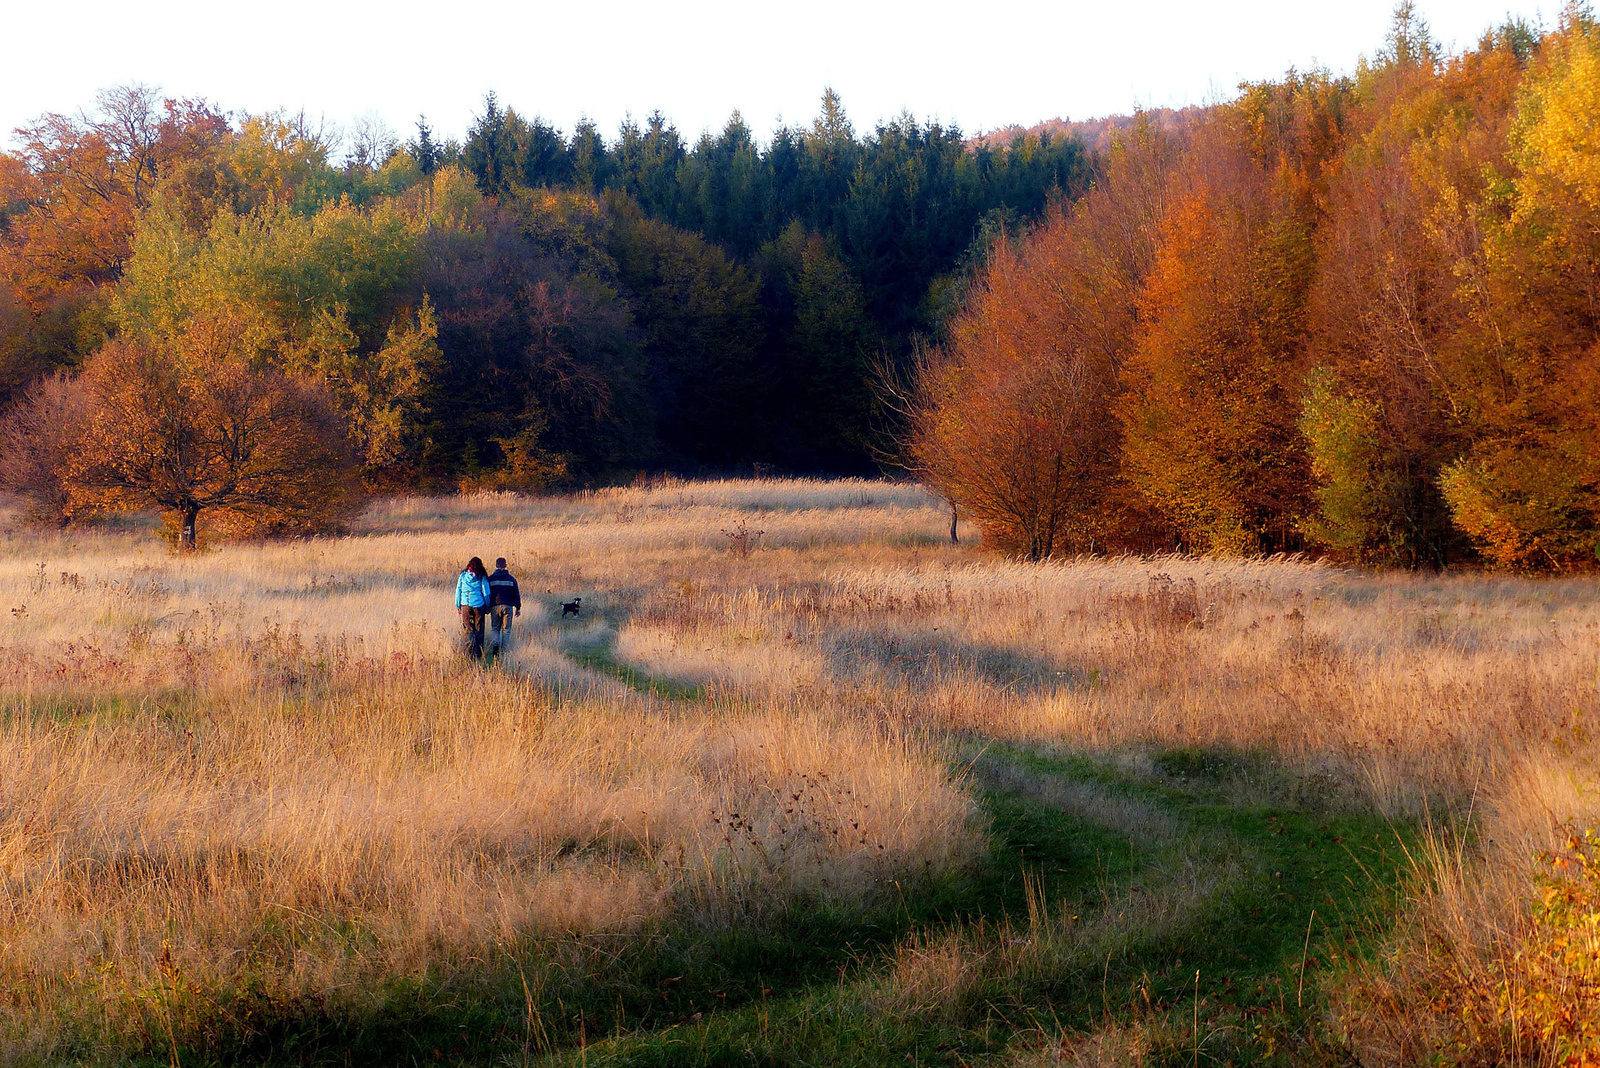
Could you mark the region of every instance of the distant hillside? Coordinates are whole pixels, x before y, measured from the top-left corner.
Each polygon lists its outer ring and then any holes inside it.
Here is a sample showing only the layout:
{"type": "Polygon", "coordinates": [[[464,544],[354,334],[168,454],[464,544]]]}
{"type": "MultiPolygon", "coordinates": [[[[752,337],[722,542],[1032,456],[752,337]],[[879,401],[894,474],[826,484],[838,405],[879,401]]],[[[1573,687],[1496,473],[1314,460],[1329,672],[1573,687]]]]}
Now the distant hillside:
{"type": "Polygon", "coordinates": [[[1073,121],[1059,117],[1047,120],[1025,128],[1019,125],[1013,125],[975,136],[966,142],[970,148],[987,147],[991,149],[1009,148],[1018,138],[1029,136],[1039,137],[1065,135],[1079,139],[1089,151],[1098,152],[1108,150],[1116,136],[1131,127],[1141,116],[1159,129],[1174,129],[1202,109],[1193,106],[1178,110],[1162,108],[1139,112],[1131,115],[1116,115],[1081,121],[1073,121]]]}

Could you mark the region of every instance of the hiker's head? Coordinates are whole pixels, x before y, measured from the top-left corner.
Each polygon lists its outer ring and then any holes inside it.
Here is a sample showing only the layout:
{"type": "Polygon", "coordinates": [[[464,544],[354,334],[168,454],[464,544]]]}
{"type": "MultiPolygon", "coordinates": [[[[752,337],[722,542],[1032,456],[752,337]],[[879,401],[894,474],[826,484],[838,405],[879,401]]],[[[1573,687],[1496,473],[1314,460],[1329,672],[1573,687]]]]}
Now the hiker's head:
{"type": "Polygon", "coordinates": [[[505,569],[507,566],[506,558],[496,558],[496,569],[505,569]]]}
{"type": "Polygon", "coordinates": [[[476,577],[481,578],[487,577],[487,573],[481,559],[475,556],[468,562],[466,570],[476,577]]]}

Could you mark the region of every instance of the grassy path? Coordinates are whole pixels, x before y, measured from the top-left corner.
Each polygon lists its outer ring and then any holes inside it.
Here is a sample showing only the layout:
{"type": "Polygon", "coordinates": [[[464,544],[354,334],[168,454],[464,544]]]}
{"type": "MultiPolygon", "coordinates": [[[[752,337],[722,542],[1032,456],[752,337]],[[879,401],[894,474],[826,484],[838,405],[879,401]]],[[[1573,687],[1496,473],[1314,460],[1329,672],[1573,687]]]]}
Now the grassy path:
{"type": "MultiPolygon", "coordinates": [[[[1328,1030],[1320,979],[1386,922],[1404,835],[1379,818],[1342,809],[1325,791],[1259,759],[1184,750],[1120,761],[967,739],[960,753],[990,824],[991,853],[976,871],[867,920],[814,913],[792,916],[777,929],[732,934],[708,951],[662,943],[659,1003],[631,1014],[624,995],[606,1033],[556,1036],[545,1031],[521,1051],[554,1063],[640,1065],[960,1064],[1030,1054],[1044,1061],[1084,1040],[1135,1045],[1161,1063],[1341,1062],[1341,1052],[1328,1030]]],[[[658,697],[697,700],[695,688],[642,676],[597,645],[577,653],[578,663],[658,697]]]]}
{"type": "MultiPolygon", "coordinates": [[[[1324,1029],[1319,977],[1382,919],[1396,862],[1395,832],[1381,821],[1242,802],[1241,792],[1259,792],[1272,773],[1256,765],[1171,753],[1148,774],[1133,775],[1102,762],[990,747],[977,762],[982,802],[992,821],[992,852],[982,869],[934,899],[906,906],[903,933],[891,944],[856,947],[849,964],[826,970],[786,994],[727,1008],[690,997],[667,1027],[629,1030],[553,1058],[559,1063],[650,1065],[960,1064],[994,1057],[1019,1043],[1046,1051],[1096,1031],[1139,1042],[1160,1061],[1221,1063],[1334,1062],[1341,1057],[1324,1029]],[[1143,817],[1147,833],[1127,833],[1143,817]]],[[[763,977],[770,961],[751,960],[763,977]]]]}
{"type": "MultiPolygon", "coordinates": [[[[1320,787],[1262,759],[1192,751],[1090,756],[966,737],[950,739],[952,766],[969,780],[988,824],[989,854],[960,877],[893,896],[869,914],[806,903],[765,919],[704,931],[673,924],[622,940],[531,938],[508,945],[464,986],[457,975],[443,1004],[430,976],[388,993],[380,1014],[343,1023],[312,1005],[282,1007],[227,1063],[718,1066],[1050,1064],[1099,1049],[1101,1062],[1188,1065],[1349,1063],[1329,1027],[1321,980],[1388,921],[1404,831],[1340,805],[1320,787]]],[[[604,640],[565,650],[576,663],[662,700],[699,701],[700,688],[649,677],[618,661],[604,640]]],[[[182,1064],[216,1063],[215,1054],[180,1050],[182,1064]]]]}
{"type": "Polygon", "coordinates": [[[969,741],[958,755],[990,823],[990,853],[962,878],[891,901],[875,915],[805,905],[757,924],[702,931],[672,926],[607,945],[604,939],[529,938],[480,963],[475,982],[452,981],[444,1002],[428,976],[386,992],[383,1011],[356,1021],[325,1013],[316,1003],[286,1004],[255,1019],[252,1039],[231,1051],[182,1049],[137,1063],[392,1064],[718,1066],[1050,1064],[1086,1043],[1110,1046],[1108,1064],[1348,1064],[1327,1026],[1320,980],[1393,909],[1388,891],[1399,861],[1395,830],[1370,817],[1332,813],[1293,798],[1295,784],[1262,763],[1180,751],[1130,763],[969,741]]]}

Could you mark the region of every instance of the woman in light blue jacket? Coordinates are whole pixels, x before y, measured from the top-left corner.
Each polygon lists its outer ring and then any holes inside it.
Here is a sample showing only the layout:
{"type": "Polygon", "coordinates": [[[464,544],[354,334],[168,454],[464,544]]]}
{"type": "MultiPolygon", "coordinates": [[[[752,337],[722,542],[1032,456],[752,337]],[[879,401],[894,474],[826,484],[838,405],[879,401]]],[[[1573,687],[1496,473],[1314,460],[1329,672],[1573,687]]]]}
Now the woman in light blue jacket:
{"type": "Polygon", "coordinates": [[[463,633],[464,651],[473,659],[481,659],[484,645],[484,622],[490,595],[487,572],[480,558],[473,557],[459,576],[456,592],[455,603],[460,614],[463,633]]]}

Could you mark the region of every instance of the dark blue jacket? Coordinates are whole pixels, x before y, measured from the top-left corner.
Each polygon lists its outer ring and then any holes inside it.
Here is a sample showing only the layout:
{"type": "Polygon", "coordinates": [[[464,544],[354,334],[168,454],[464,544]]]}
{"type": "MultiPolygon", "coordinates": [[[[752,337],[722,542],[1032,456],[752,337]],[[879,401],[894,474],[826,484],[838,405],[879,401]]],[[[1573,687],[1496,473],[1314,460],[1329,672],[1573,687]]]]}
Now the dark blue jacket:
{"type": "Polygon", "coordinates": [[[488,580],[489,588],[489,606],[504,605],[520,609],[521,605],[519,588],[516,580],[507,570],[500,568],[491,573],[488,580]]]}

